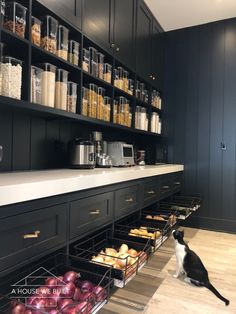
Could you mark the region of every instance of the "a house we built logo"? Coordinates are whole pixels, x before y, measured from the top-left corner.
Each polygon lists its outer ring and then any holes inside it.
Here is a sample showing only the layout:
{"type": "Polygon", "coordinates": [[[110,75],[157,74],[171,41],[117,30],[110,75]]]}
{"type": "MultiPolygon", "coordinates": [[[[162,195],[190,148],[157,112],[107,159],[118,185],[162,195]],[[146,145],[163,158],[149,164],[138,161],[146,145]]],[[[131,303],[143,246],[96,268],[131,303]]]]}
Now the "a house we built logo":
{"type": "Polygon", "coordinates": [[[60,278],[55,276],[54,274],[42,267],[41,267],[36,270],[14,284],[11,285],[11,289],[10,298],[19,299],[22,303],[32,296],[41,298],[45,298],[49,299],[51,295],[60,294],[63,290],[63,286],[65,286],[65,282],[60,278]],[[46,280],[50,278],[51,279],[55,279],[56,285],[50,286],[46,284],[46,280]]]}

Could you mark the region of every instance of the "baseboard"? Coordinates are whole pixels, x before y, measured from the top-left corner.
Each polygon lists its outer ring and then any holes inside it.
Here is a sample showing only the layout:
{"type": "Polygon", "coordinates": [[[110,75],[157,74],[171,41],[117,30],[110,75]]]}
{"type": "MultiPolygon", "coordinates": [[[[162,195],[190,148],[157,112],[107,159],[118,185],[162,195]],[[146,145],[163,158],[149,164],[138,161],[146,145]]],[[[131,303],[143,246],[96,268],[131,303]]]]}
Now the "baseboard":
{"type": "Polygon", "coordinates": [[[236,220],[227,220],[210,218],[208,217],[192,216],[191,218],[186,221],[183,225],[187,227],[191,227],[196,228],[209,230],[223,232],[236,233],[236,220]]]}

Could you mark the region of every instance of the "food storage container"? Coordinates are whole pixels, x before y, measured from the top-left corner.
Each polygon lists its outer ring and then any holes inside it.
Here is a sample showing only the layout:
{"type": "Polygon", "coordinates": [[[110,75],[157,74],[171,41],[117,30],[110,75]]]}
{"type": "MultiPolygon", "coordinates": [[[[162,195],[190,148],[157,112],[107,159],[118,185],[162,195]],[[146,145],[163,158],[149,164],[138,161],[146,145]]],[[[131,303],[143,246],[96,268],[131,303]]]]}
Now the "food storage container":
{"type": "Polygon", "coordinates": [[[42,104],[43,105],[51,107],[54,107],[55,97],[55,85],[56,71],[56,67],[53,65],[49,63],[44,63],[39,65],[39,67],[43,70],[42,73],[42,79],[41,84],[42,96],[41,100],[42,104]]]}
{"type": "Polygon", "coordinates": [[[88,116],[94,118],[98,117],[97,116],[97,112],[98,98],[98,87],[94,84],[90,83],[88,87],[89,88],[88,101],[88,116]]]}
{"type": "Polygon", "coordinates": [[[152,112],[151,119],[151,132],[156,133],[160,133],[158,132],[162,130],[159,130],[159,122],[160,124],[159,114],[156,112],[152,112]]]}
{"type": "Polygon", "coordinates": [[[41,87],[42,79],[42,69],[35,66],[31,66],[31,102],[39,104],[41,104],[42,94],[42,85],[41,87]]]}
{"type": "Polygon", "coordinates": [[[127,126],[129,126],[130,122],[130,111],[129,102],[125,97],[121,96],[120,98],[119,96],[119,103],[117,119],[119,124],[127,126]]]}
{"type": "Polygon", "coordinates": [[[119,123],[117,122],[118,116],[118,109],[119,105],[118,104],[118,100],[114,99],[113,102],[113,123],[119,123]]]}
{"type": "Polygon", "coordinates": [[[77,84],[73,82],[69,81],[68,80],[67,89],[67,111],[70,112],[76,113],[77,95],[77,84]]]}
{"type": "Polygon", "coordinates": [[[135,118],[135,128],[148,131],[148,121],[147,112],[146,108],[138,106],[136,107],[135,118]]]}
{"type": "Polygon", "coordinates": [[[31,42],[34,44],[38,46],[40,46],[41,42],[41,26],[42,22],[39,19],[32,16],[31,23],[31,42]]]}
{"type": "Polygon", "coordinates": [[[105,89],[101,87],[98,87],[98,95],[97,112],[97,119],[103,119],[104,107],[104,101],[105,93],[105,89]]]}
{"type": "Polygon", "coordinates": [[[58,21],[54,18],[48,15],[47,15],[42,18],[42,30],[41,47],[50,52],[56,54],[57,50],[57,37],[58,25],[58,21]]]}
{"type": "Polygon", "coordinates": [[[67,109],[67,88],[68,76],[68,72],[62,69],[57,69],[56,71],[56,75],[55,94],[55,108],[65,110],[67,109]]]}
{"type": "Polygon", "coordinates": [[[84,87],[82,87],[82,99],[81,114],[87,116],[88,116],[88,108],[89,96],[89,92],[88,88],[84,87]]]}
{"type": "Polygon", "coordinates": [[[134,89],[134,81],[131,79],[129,79],[128,82],[128,93],[131,95],[133,95],[134,89]]]}
{"type": "Polygon", "coordinates": [[[108,122],[110,121],[111,105],[111,98],[107,96],[105,96],[104,99],[105,108],[104,113],[103,120],[107,121],[108,122]]]}
{"type": "Polygon", "coordinates": [[[70,40],[68,46],[68,61],[77,66],[79,65],[79,50],[80,44],[77,42],[73,40],[70,40]]]}
{"type": "Polygon", "coordinates": [[[88,50],[84,48],[83,49],[83,63],[82,65],[83,71],[90,72],[90,54],[89,50],[88,50]]]}
{"type": "Polygon", "coordinates": [[[2,26],[4,22],[5,12],[5,7],[6,5],[5,0],[0,0],[0,26],[2,26]]]}
{"type": "Polygon", "coordinates": [[[59,25],[58,29],[57,38],[57,55],[63,59],[66,60],[68,59],[68,44],[69,30],[65,27],[63,25],[59,25]]]}
{"type": "Polygon", "coordinates": [[[114,69],[113,72],[114,82],[114,86],[118,88],[119,88],[120,84],[119,75],[119,70],[118,69],[114,69]]]}
{"type": "Polygon", "coordinates": [[[98,76],[100,79],[104,79],[104,55],[101,53],[97,53],[98,63],[98,76]]]}
{"type": "Polygon", "coordinates": [[[15,33],[19,36],[23,38],[25,37],[26,22],[27,8],[16,2],[7,2],[5,8],[4,27],[4,28],[15,33]]]}
{"type": "Polygon", "coordinates": [[[103,79],[107,82],[111,84],[112,80],[112,66],[110,64],[106,63],[104,65],[104,74],[103,79]]]}
{"type": "Polygon", "coordinates": [[[119,72],[119,76],[118,87],[119,88],[123,90],[124,90],[124,69],[121,67],[119,67],[117,68],[119,72]]]}
{"type": "Polygon", "coordinates": [[[140,99],[141,96],[140,83],[138,80],[136,81],[135,96],[136,98],[140,99]]]}
{"type": "Polygon", "coordinates": [[[149,99],[148,91],[146,90],[144,90],[144,102],[148,103],[149,99]]]}
{"type": "Polygon", "coordinates": [[[19,99],[21,99],[22,76],[22,61],[11,57],[9,56],[3,56],[2,59],[1,69],[2,75],[2,95],[5,96],[14,98],[19,99]]]}
{"type": "Polygon", "coordinates": [[[2,71],[1,67],[2,63],[3,51],[4,44],[0,42],[0,96],[2,92],[2,71]]]}
{"type": "Polygon", "coordinates": [[[91,47],[89,47],[90,57],[90,74],[97,77],[98,75],[98,59],[97,50],[95,48],[91,47]]]}
{"type": "Polygon", "coordinates": [[[145,84],[143,83],[141,83],[139,84],[140,88],[140,97],[139,97],[141,101],[144,101],[145,96],[144,92],[145,88],[145,84]]]}
{"type": "Polygon", "coordinates": [[[124,91],[128,93],[129,85],[128,76],[129,78],[129,72],[124,70],[123,73],[123,87],[124,91]]]}

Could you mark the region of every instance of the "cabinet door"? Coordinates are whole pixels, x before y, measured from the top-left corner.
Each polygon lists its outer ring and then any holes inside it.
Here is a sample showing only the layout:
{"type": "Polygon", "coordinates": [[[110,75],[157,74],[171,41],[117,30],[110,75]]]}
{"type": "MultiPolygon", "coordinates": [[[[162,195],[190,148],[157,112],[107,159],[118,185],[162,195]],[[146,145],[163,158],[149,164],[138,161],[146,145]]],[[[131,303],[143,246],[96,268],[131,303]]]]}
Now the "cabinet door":
{"type": "Polygon", "coordinates": [[[156,178],[150,180],[148,180],[143,183],[143,205],[146,206],[154,203],[158,200],[160,192],[160,180],[156,178]]]}
{"type": "Polygon", "coordinates": [[[140,191],[138,185],[134,185],[136,186],[131,186],[126,188],[120,189],[115,192],[115,218],[118,218],[131,213],[139,209],[139,195],[140,191]]]}
{"type": "Polygon", "coordinates": [[[136,66],[137,72],[140,76],[146,80],[150,81],[151,69],[151,51],[152,29],[152,16],[144,2],[141,0],[138,3],[137,14],[137,18],[136,41],[136,66]]]}
{"type": "Polygon", "coordinates": [[[84,33],[105,49],[111,52],[111,42],[113,35],[113,20],[114,0],[101,0],[97,1],[91,0],[85,0],[84,2],[83,21],[83,25],[84,33]]]}
{"type": "Polygon", "coordinates": [[[114,32],[114,38],[116,57],[120,61],[130,68],[133,69],[135,65],[134,50],[134,38],[135,8],[135,0],[115,0],[115,9],[114,32]]]}

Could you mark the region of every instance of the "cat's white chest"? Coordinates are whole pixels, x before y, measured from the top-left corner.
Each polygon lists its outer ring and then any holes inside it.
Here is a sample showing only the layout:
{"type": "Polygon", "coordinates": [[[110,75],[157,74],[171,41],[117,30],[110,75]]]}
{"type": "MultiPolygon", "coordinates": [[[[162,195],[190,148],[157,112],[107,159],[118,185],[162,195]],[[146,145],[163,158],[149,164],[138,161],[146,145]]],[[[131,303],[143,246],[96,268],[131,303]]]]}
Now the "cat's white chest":
{"type": "Polygon", "coordinates": [[[176,241],[177,243],[175,245],[175,250],[176,260],[179,267],[181,266],[183,269],[183,263],[186,253],[185,246],[180,244],[176,241]]]}

